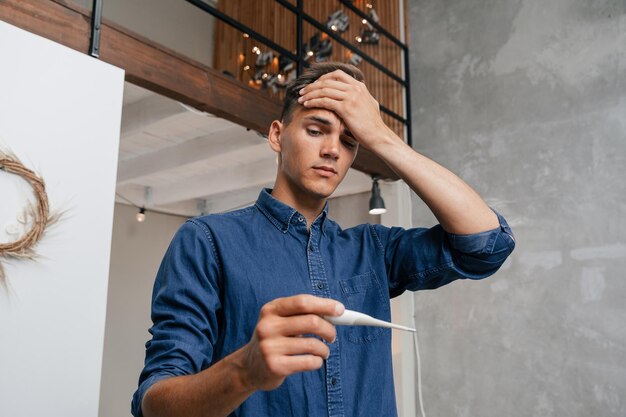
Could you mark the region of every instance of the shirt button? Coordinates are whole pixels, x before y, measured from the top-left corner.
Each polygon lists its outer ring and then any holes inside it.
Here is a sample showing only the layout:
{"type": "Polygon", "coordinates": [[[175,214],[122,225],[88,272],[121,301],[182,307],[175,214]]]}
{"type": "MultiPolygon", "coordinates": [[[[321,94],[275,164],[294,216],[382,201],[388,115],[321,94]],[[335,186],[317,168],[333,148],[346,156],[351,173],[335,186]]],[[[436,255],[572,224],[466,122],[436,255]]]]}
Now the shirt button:
{"type": "Polygon", "coordinates": [[[332,377],[331,379],[331,383],[333,386],[336,385],[336,378],[332,377]]]}
{"type": "Polygon", "coordinates": [[[298,220],[299,222],[303,222],[304,220],[304,218],[303,217],[299,217],[298,220]]]}
{"type": "Polygon", "coordinates": [[[321,290],[322,289],[324,289],[325,285],[324,287],[324,283],[321,283],[321,282],[317,284],[317,288],[321,290]]]}

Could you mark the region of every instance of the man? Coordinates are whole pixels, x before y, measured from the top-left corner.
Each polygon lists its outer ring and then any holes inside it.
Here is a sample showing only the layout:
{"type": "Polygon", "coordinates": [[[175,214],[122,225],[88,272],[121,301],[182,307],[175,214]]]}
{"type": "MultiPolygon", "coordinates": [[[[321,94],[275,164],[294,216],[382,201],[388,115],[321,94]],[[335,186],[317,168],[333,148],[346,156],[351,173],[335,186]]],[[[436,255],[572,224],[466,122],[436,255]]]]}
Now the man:
{"type": "Polygon", "coordinates": [[[268,137],[271,148],[278,154],[278,170],[273,190],[263,190],[254,206],[223,214],[205,216],[187,221],[174,238],[164,258],[154,286],[152,340],[147,343],[146,364],[132,403],[135,416],[294,416],[396,416],[391,361],[391,332],[378,328],[332,325],[321,316],[341,315],[345,307],[385,320],[391,319],[389,298],[408,290],[433,289],[460,278],[480,279],[495,272],[513,249],[514,242],[509,226],[465,183],[449,171],[411,149],[382,122],[378,104],[366,89],[360,70],[347,64],[328,63],[315,65],[288,88],[281,120],[272,122],[268,137]],[[361,225],[344,231],[328,217],[326,201],[344,177],[362,145],[383,159],[431,209],[441,224],[429,229],[388,228],[380,225],[361,225]]]}

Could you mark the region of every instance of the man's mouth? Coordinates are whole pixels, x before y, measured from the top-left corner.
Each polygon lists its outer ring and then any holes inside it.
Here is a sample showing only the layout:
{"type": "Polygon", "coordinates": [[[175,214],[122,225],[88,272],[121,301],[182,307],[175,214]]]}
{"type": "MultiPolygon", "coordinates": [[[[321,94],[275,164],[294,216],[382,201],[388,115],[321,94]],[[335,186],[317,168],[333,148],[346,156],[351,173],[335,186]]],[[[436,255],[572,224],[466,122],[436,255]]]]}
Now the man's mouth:
{"type": "Polygon", "coordinates": [[[329,177],[333,175],[337,174],[337,172],[333,167],[327,166],[314,166],[313,169],[315,169],[320,175],[329,177]]]}

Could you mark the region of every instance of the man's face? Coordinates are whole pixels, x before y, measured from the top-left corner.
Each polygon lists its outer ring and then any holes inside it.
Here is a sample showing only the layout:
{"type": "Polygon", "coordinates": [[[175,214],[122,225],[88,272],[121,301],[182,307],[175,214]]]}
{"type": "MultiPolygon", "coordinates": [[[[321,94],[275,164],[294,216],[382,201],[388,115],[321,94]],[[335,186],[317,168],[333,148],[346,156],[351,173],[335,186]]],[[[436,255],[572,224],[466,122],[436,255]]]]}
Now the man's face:
{"type": "Polygon", "coordinates": [[[324,109],[309,109],[299,106],[293,112],[290,123],[274,122],[270,131],[270,142],[273,149],[279,153],[278,177],[286,182],[294,194],[302,193],[308,196],[325,199],[331,195],[345,176],[353,162],[357,152],[358,144],[335,113],[324,109]]]}

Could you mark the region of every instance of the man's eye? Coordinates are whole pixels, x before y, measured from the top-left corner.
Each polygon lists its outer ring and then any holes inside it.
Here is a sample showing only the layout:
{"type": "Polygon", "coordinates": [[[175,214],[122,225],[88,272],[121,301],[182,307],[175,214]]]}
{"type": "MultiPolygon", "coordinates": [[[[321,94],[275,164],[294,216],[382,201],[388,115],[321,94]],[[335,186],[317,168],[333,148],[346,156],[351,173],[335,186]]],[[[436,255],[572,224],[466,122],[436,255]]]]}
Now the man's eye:
{"type": "Polygon", "coordinates": [[[312,129],[307,129],[307,133],[312,136],[317,136],[321,135],[322,132],[318,130],[312,129]]]}
{"type": "Polygon", "coordinates": [[[356,146],[356,144],[350,141],[344,140],[341,142],[349,149],[354,149],[356,146]]]}

